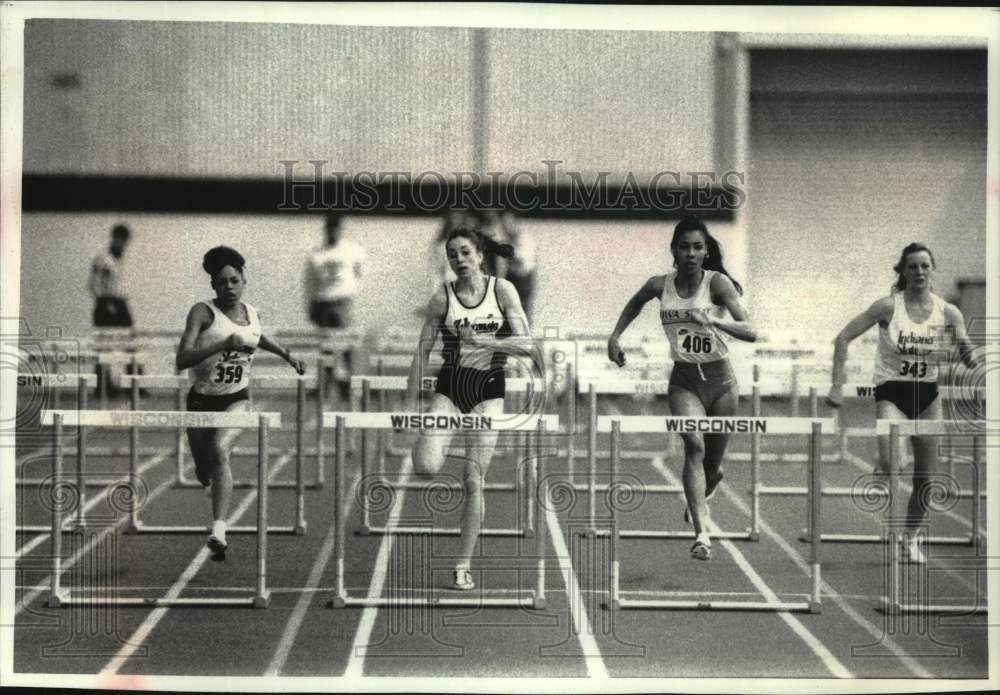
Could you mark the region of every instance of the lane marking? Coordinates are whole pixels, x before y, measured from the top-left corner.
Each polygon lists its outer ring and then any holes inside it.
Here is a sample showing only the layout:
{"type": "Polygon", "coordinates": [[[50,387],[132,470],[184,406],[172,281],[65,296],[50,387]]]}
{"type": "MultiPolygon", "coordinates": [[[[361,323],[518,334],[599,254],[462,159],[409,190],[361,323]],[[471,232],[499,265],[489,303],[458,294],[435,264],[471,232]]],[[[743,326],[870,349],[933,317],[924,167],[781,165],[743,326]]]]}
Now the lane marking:
{"type": "MultiPolygon", "coordinates": [[[[279,676],[286,663],[312,601],[312,595],[320,591],[330,592],[329,588],[320,588],[319,583],[333,553],[338,525],[350,518],[355,495],[349,495],[341,518],[331,525],[307,579],[306,587],[301,589],[271,589],[271,593],[302,592],[283,631],[272,659],[264,674],[266,676],[279,676]]],[[[357,470],[348,489],[353,491],[360,478],[360,470],[357,470]]]]}
{"type": "MultiPolygon", "coordinates": [[[[378,611],[378,606],[365,606],[351,648],[348,662],[343,677],[363,677],[365,655],[378,611]]],[[[376,561],[372,579],[367,596],[369,598],[377,598],[381,596],[388,570],[390,556],[395,534],[385,534],[382,539],[376,561]]],[[[397,488],[399,493],[394,502],[386,526],[390,527],[397,524],[402,511],[406,493],[405,488],[397,488]]],[[[412,470],[412,457],[408,453],[403,460],[397,483],[403,483],[412,470]]]]}
{"type": "Polygon", "coordinates": [[[583,599],[578,580],[570,558],[570,554],[556,514],[551,508],[546,508],[545,520],[558,560],[567,594],[572,621],[578,638],[589,678],[609,679],[609,674],[604,663],[583,599]]]}
{"type": "MultiPolygon", "coordinates": [[[[102,501],[107,492],[120,483],[128,483],[129,475],[124,475],[101,489],[96,494],[92,495],[83,508],[84,515],[102,501]]],[[[16,559],[30,552],[51,537],[51,531],[38,535],[30,541],[16,550],[14,557],[16,559]]],[[[152,457],[137,469],[137,475],[141,475],[164,461],[172,452],[163,452],[152,457]]],[[[65,519],[64,528],[73,526],[76,511],[65,519]]]]}
{"type": "MultiPolygon", "coordinates": [[[[876,640],[882,643],[917,678],[935,678],[936,676],[907,654],[905,650],[887,635],[883,627],[876,626],[844,600],[841,594],[834,589],[825,579],[821,579],[821,596],[829,596],[838,607],[859,626],[865,630],[876,640]]],[[[775,542],[805,575],[811,577],[811,568],[799,552],[795,549],[761,517],[759,523],[761,532],[775,542]]],[[[723,485],[718,489],[744,514],[750,518],[751,511],[747,504],[728,486],[723,485]]]]}
{"type": "MultiPolygon", "coordinates": [[[[169,610],[170,606],[160,606],[153,610],[127,640],[125,644],[100,672],[98,676],[107,676],[116,675],[120,669],[143,644],[169,610]]],[[[194,558],[168,592],[165,598],[172,599],[178,597],[208,559],[211,551],[203,545],[194,558]]],[[[227,519],[227,524],[235,524],[250,507],[257,497],[258,491],[255,489],[249,492],[227,519]]],[[[293,453],[287,453],[280,456],[269,473],[268,482],[293,458],[293,453]]]]}
{"type": "MultiPolygon", "coordinates": [[[[799,619],[787,612],[779,612],[778,616],[813,652],[823,663],[833,676],[839,678],[854,678],[854,676],[811,631],[804,626],[799,619]]],[[[779,598],[750,564],[742,553],[731,541],[724,539],[716,539],[719,544],[732,556],[737,566],[765,598],[769,602],[777,603],[779,598]]],[[[665,465],[662,457],[658,456],[652,462],[653,467],[671,484],[680,484],[679,480],[665,465]]],[[[718,532],[718,528],[709,517],[706,524],[709,528],[709,532],[718,532]]]]}
{"type": "MultiPolygon", "coordinates": [[[[130,519],[126,514],[122,518],[93,537],[70,558],[60,564],[61,574],[63,574],[73,567],[79,560],[109,535],[115,532],[130,519]]],[[[51,573],[19,600],[15,608],[15,617],[19,614],[39,596],[49,591],[51,584],[51,573]]],[[[147,505],[173,486],[173,480],[168,479],[155,488],[147,498],[147,505]]]]}

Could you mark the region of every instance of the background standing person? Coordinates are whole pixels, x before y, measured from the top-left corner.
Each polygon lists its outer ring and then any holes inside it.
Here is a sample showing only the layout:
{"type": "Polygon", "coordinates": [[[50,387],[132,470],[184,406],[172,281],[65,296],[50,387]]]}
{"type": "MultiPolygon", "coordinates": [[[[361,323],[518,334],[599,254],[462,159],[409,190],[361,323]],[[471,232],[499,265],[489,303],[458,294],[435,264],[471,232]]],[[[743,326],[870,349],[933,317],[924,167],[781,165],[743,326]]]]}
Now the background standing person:
{"type": "Polygon", "coordinates": [[[512,212],[505,210],[499,215],[499,222],[507,238],[514,249],[514,256],[508,262],[508,269],[506,277],[516,289],[520,298],[524,312],[529,322],[533,322],[533,304],[536,286],[536,271],[537,267],[535,242],[531,233],[518,226],[512,212]]]}
{"type": "MultiPolygon", "coordinates": [[[[310,321],[319,328],[342,329],[353,326],[353,303],[360,290],[367,255],[363,247],[354,240],[342,238],[342,216],[336,213],[329,213],[325,221],[326,244],[314,250],[308,258],[305,275],[305,293],[310,321]]],[[[350,393],[350,380],[353,358],[351,347],[335,353],[326,345],[322,351],[342,355],[336,369],[332,366],[326,367],[327,384],[336,379],[341,399],[348,402],[350,393]]]]}
{"type": "MultiPolygon", "coordinates": [[[[94,299],[93,324],[96,329],[109,328],[132,328],[133,320],[129,307],[122,277],[123,269],[123,256],[131,236],[130,229],[124,224],[116,224],[111,230],[111,240],[107,251],[97,255],[92,262],[88,285],[89,290],[94,299]]],[[[98,361],[97,369],[98,389],[102,389],[106,386],[110,393],[118,392],[112,369],[105,375],[105,366],[98,361]]]]}

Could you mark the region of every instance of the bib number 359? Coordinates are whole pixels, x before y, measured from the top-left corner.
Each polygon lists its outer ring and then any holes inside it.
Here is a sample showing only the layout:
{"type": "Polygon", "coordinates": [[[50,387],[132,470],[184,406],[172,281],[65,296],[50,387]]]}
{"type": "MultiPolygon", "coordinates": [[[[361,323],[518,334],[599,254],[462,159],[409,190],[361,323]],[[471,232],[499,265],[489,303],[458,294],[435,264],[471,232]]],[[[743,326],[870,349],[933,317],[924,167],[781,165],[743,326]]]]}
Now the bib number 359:
{"type": "Polygon", "coordinates": [[[900,375],[915,378],[921,378],[926,376],[927,370],[927,362],[917,361],[911,362],[907,360],[901,360],[900,375]]]}
{"type": "Polygon", "coordinates": [[[240,365],[216,365],[216,376],[214,380],[215,383],[240,383],[243,375],[243,367],[240,365]]]}

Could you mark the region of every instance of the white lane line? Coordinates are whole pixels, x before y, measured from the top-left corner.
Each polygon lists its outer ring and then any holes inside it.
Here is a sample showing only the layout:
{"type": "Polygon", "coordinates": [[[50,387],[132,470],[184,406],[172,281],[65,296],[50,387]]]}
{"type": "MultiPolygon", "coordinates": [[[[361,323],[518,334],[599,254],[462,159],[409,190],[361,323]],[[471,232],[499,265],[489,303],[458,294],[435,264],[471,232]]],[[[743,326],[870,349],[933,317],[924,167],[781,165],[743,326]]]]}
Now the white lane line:
{"type": "MultiPolygon", "coordinates": [[[[61,574],[66,572],[74,566],[79,560],[108,536],[126,523],[130,518],[123,514],[122,518],[93,537],[71,557],[61,563],[61,574]]],[[[15,617],[19,614],[39,596],[49,590],[51,585],[51,574],[33,587],[31,591],[23,596],[15,606],[15,617]]],[[[168,479],[152,490],[146,501],[147,505],[172,486],[173,481],[168,479]]]]}
{"type": "MultiPolygon", "coordinates": [[[[937,559],[925,550],[929,564],[934,566],[936,570],[942,570],[965,588],[976,594],[982,589],[982,585],[968,579],[963,575],[973,571],[988,571],[985,565],[981,568],[967,568],[964,573],[949,567],[948,559],[937,559]]],[[[863,470],[867,469],[870,473],[870,467],[861,459],[849,451],[845,451],[846,455],[853,465],[863,470]]],[[[964,526],[971,529],[972,525],[970,521],[950,510],[945,510],[943,514],[959,522],[964,526]]],[[[902,491],[912,493],[912,486],[900,480],[899,484],[902,491]]],[[[985,535],[985,529],[981,528],[981,532],[985,535]]]]}
{"type": "MultiPolygon", "coordinates": [[[[265,672],[264,676],[279,676],[287,661],[308,609],[312,601],[312,594],[321,591],[329,591],[329,589],[320,589],[318,585],[333,553],[338,525],[346,522],[350,517],[355,495],[349,495],[341,517],[331,525],[307,579],[306,588],[286,590],[302,592],[284,629],[271,662],[265,672]]],[[[360,471],[357,471],[347,490],[354,490],[360,475],[360,471]]],[[[272,593],[285,592],[281,589],[271,589],[272,593]]]]}
{"type": "MultiPolygon", "coordinates": [[[[126,475],[115,480],[95,494],[91,496],[88,502],[84,505],[83,510],[84,515],[103,500],[106,493],[120,483],[127,483],[130,477],[126,475]]],[[[51,532],[40,534],[16,550],[14,557],[16,559],[30,552],[51,537],[51,532]]],[[[137,469],[137,474],[140,475],[162,462],[170,452],[164,452],[155,455],[137,469]]],[[[72,527],[75,513],[65,520],[64,528],[72,527]]]]}
{"type": "Polygon", "coordinates": [[[591,625],[577,577],[571,561],[570,554],[556,514],[551,508],[546,508],[546,522],[566,588],[572,621],[578,638],[589,677],[607,679],[609,675],[605,665],[591,625]]]}
{"type": "MultiPolygon", "coordinates": [[[[782,620],[812,651],[823,663],[835,678],[854,678],[852,674],[815,635],[804,626],[799,619],[787,612],[779,612],[778,615],[782,620]]],[[[738,567],[765,598],[769,602],[779,602],[777,594],[772,590],[731,541],[724,539],[717,540],[733,558],[738,567]]],[[[680,484],[680,482],[664,463],[662,457],[658,456],[652,462],[654,467],[670,484],[680,484]]],[[[719,529],[709,518],[707,525],[710,533],[719,529]]]]}
{"type": "MultiPolygon", "coordinates": [[[[364,610],[353,641],[344,675],[347,678],[363,676],[364,660],[378,611],[378,606],[366,606],[364,610]]],[[[367,596],[372,599],[381,596],[388,570],[390,556],[395,534],[385,534],[382,539],[376,560],[372,579],[367,596]]],[[[406,488],[395,488],[399,491],[389,515],[387,527],[391,527],[397,524],[402,511],[406,488]]],[[[408,455],[404,457],[397,483],[403,483],[412,470],[412,457],[408,455]]]]}
{"type": "MultiPolygon", "coordinates": [[[[153,610],[127,640],[125,644],[113,658],[104,666],[99,675],[104,676],[115,675],[127,661],[143,644],[169,610],[170,606],[160,606],[153,610]]],[[[210,552],[206,545],[202,547],[192,561],[164,597],[170,599],[177,598],[189,582],[194,578],[201,567],[209,558],[210,552]]],[[[230,515],[227,520],[227,524],[235,524],[257,499],[258,491],[253,488],[230,515]]],[[[292,454],[286,452],[276,461],[268,477],[269,482],[292,458],[292,454]]]]}
{"type": "MultiPolygon", "coordinates": [[[[908,656],[907,652],[886,634],[884,626],[875,625],[857,611],[825,580],[821,580],[821,596],[828,596],[844,613],[901,661],[904,666],[917,678],[936,678],[933,674],[922,666],[919,662],[908,656]]],[[[797,550],[792,547],[786,540],[760,517],[759,522],[761,532],[775,542],[804,574],[811,577],[811,568],[797,550]]],[[[747,505],[729,486],[723,485],[718,489],[748,518],[752,512],[747,505]]]]}

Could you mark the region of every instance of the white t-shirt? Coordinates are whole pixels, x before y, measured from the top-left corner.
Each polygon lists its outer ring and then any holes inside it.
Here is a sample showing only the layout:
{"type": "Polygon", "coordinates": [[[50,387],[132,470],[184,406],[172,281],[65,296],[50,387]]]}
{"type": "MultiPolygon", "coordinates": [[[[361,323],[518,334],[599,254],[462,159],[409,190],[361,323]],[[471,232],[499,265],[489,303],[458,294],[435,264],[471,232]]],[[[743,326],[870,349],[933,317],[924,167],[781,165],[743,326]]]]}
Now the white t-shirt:
{"type": "Polygon", "coordinates": [[[353,298],[360,292],[360,280],[367,257],[365,250],[356,242],[350,239],[340,239],[335,246],[326,246],[316,249],[310,254],[307,264],[307,295],[310,301],[332,301],[353,298]]]}

